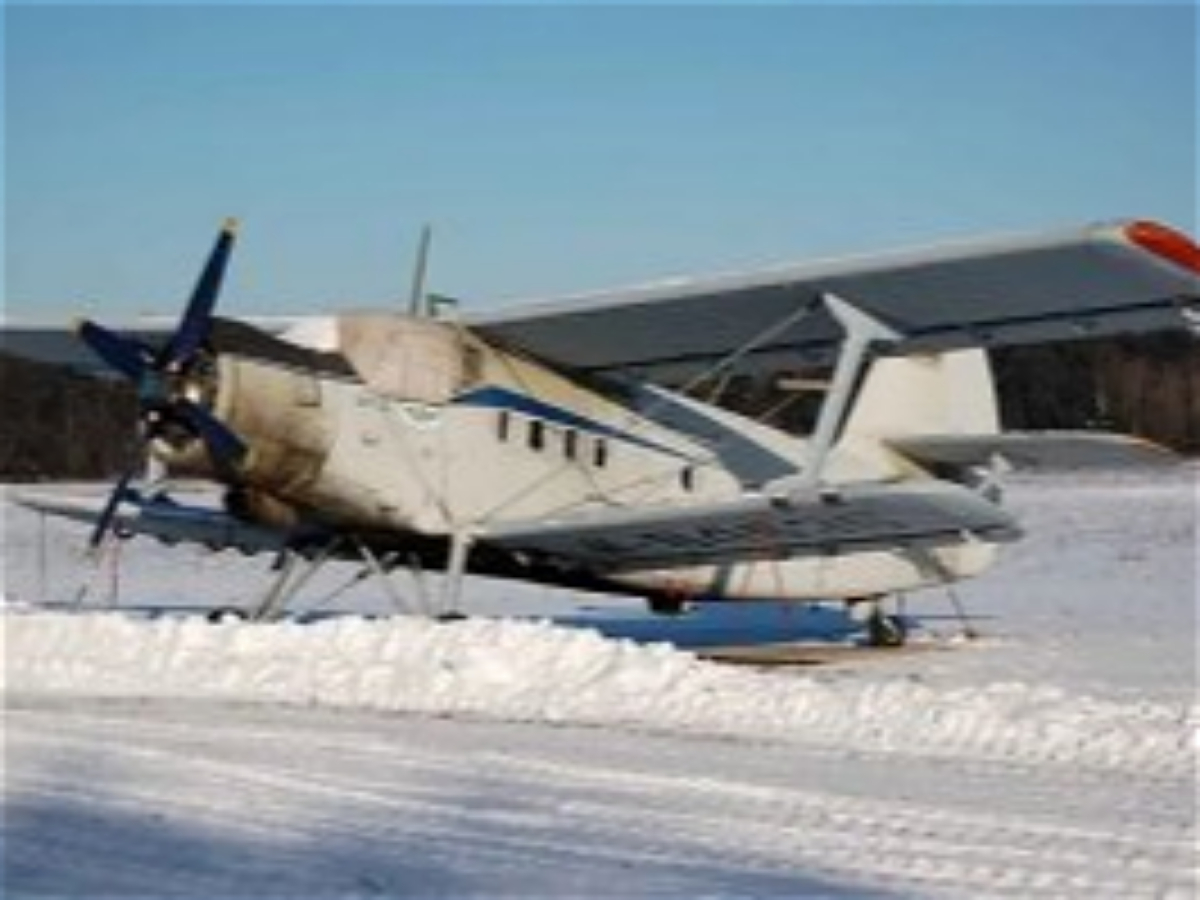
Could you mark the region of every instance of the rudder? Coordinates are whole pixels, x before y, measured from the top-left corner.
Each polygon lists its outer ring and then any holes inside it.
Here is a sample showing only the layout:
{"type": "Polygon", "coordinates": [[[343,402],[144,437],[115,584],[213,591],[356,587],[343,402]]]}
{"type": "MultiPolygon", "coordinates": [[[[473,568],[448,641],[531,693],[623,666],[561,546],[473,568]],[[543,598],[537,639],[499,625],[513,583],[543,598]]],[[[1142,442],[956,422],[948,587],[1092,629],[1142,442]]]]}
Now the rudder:
{"type": "Polygon", "coordinates": [[[926,355],[879,358],[870,367],[842,434],[843,439],[883,440],[918,435],[970,435],[997,434],[1000,429],[998,406],[991,367],[986,351],[973,348],[926,355]]]}

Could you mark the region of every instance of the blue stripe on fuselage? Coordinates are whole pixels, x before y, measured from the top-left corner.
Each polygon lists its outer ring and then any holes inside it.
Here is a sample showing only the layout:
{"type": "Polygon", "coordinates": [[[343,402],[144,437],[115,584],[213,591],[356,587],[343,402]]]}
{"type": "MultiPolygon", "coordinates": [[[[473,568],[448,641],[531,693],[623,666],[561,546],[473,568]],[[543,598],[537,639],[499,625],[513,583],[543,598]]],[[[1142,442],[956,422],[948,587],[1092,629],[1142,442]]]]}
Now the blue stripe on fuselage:
{"type": "Polygon", "coordinates": [[[567,428],[620,441],[665,454],[684,460],[691,459],[686,453],[622,430],[536,398],[501,387],[489,386],[473,390],[456,397],[453,404],[512,411],[567,428]]]}

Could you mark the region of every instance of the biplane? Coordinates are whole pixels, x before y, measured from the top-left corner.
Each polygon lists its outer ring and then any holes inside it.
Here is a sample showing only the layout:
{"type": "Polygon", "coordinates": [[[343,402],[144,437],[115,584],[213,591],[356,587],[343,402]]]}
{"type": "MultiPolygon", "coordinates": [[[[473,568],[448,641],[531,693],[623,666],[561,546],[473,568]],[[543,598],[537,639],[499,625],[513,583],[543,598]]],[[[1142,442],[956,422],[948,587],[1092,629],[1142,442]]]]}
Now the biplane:
{"type": "MultiPolygon", "coordinates": [[[[353,558],[382,577],[403,568],[443,570],[441,608],[456,610],[466,572],[645,597],[656,611],[673,612],[694,601],[760,599],[868,604],[875,640],[895,643],[904,637],[896,618],[883,612],[886,597],[977,576],[993,564],[1000,547],[1021,537],[1020,525],[1002,505],[997,476],[1005,466],[1047,461],[1068,464],[1157,453],[1136,438],[1088,433],[1014,433],[1001,430],[988,354],[991,347],[1196,326],[1200,310],[1200,249],[1187,237],[1155,222],[1125,221],[1045,233],[970,240],[893,253],[817,261],[703,278],[682,278],[556,300],[435,315],[420,301],[408,311],[348,312],[258,324],[219,317],[215,308],[237,233],[233,221],[224,224],[178,323],[125,332],[83,320],[75,330],[83,347],[136,388],[142,443],[169,475],[209,478],[224,491],[220,507],[202,508],[176,502],[167,492],[135,483],[136,461],[104,501],[26,496],[36,509],[93,523],[92,545],[132,535],[273,555],[278,573],[250,615],[277,617],[312,573],[331,559],[353,558]],[[733,373],[770,373],[818,363],[829,366],[814,427],[807,436],[789,433],[724,406],[711,387],[733,373]]],[[[22,336],[9,331],[8,346],[20,353],[22,336]]]]}

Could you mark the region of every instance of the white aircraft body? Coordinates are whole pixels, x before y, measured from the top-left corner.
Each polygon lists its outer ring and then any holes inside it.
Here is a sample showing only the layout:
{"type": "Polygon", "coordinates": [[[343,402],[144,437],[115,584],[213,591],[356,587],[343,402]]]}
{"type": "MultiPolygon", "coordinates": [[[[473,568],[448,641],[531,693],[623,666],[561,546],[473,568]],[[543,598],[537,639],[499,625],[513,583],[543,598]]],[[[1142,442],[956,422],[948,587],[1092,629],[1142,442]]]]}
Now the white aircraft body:
{"type": "MultiPolygon", "coordinates": [[[[144,440],[172,475],[205,476],[226,486],[224,509],[198,509],[133,487],[128,473],[105,504],[27,496],[38,509],[95,522],[94,544],[115,532],[279,554],[281,571],[253,614],[276,616],[314,570],[332,557],[355,557],[380,576],[401,567],[446,569],[444,608],[455,608],[462,574],[468,571],[566,586],[642,594],[663,611],[693,600],[869,601],[979,575],[1021,530],[1000,502],[995,478],[1003,464],[1046,461],[1070,464],[1158,455],[1148,444],[1112,435],[1002,433],[986,349],[1007,344],[1195,326],[1199,299],[1200,251],[1188,238],[1155,223],[1135,220],[1056,233],[974,241],[872,257],[817,262],[753,273],[668,282],[464,317],[374,312],[307,318],[268,331],[212,315],[236,230],[226,223],[178,326],[125,336],[85,321],[77,333],[97,357],[137,384],[144,440]],[[735,372],[777,370],[819,359],[836,362],[813,434],[800,438],[697,398],[695,389],[735,372]]],[[[47,337],[8,329],[8,349],[18,352],[47,337]]]]}

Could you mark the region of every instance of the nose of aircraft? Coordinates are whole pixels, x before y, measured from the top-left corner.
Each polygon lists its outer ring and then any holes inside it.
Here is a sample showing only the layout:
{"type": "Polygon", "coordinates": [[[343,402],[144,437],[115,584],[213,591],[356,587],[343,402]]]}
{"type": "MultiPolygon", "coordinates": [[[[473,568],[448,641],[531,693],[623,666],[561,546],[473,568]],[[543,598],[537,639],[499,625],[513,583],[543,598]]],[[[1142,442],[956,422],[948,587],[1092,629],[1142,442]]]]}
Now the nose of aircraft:
{"type": "MultiPolygon", "coordinates": [[[[220,479],[234,483],[248,449],[240,437],[214,416],[205,400],[205,383],[211,377],[213,358],[206,345],[212,326],[212,317],[237,234],[237,222],[229,219],[223,225],[178,324],[168,341],[157,350],[85,319],[76,326],[80,339],[99,357],[134,384],[138,395],[142,447],[156,440],[174,441],[199,440],[220,479]]],[[[103,541],[120,500],[127,495],[129,483],[140,462],[140,453],[116,485],[89,541],[94,548],[103,541]]]]}

